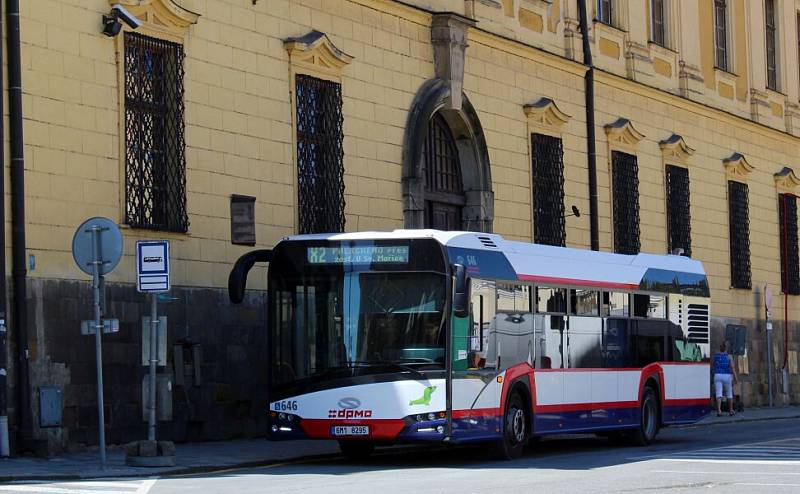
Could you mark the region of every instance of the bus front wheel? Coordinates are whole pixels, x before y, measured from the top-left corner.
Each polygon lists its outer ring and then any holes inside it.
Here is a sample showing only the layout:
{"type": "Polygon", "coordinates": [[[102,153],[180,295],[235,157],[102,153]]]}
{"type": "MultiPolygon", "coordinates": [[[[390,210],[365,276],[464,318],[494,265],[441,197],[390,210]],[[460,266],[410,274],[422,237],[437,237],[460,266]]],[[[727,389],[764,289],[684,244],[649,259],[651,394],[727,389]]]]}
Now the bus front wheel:
{"type": "Polygon", "coordinates": [[[517,459],[522,455],[524,447],[528,440],[528,419],[526,409],[522,397],[517,391],[510,395],[510,396],[504,412],[503,421],[503,436],[502,440],[495,444],[494,450],[495,456],[501,459],[508,460],[517,459]]]}
{"type": "Polygon", "coordinates": [[[363,460],[368,458],[374,452],[375,446],[373,442],[367,441],[339,441],[339,446],[343,455],[352,460],[363,460]]]}

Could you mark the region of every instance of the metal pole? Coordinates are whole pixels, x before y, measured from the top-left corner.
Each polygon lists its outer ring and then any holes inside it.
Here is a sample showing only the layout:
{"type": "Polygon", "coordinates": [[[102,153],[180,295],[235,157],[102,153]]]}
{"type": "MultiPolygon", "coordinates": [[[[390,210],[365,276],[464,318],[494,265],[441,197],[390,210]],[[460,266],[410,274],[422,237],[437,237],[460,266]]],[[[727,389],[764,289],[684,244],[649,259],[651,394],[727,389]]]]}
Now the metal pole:
{"type": "Polygon", "coordinates": [[[103,323],[101,318],[100,297],[100,292],[101,266],[103,262],[101,258],[100,245],[101,228],[97,226],[92,226],[91,231],[93,238],[92,246],[93,284],[93,300],[95,331],[96,355],[97,391],[99,428],[99,440],[101,463],[101,467],[104,471],[106,467],[106,454],[104,410],[103,380],[102,369],[102,339],[103,323]]]}
{"type": "Polygon", "coordinates": [[[767,311],[767,319],[766,342],[767,350],[766,354],[768,371],[768,393],[769,407],[773,407],[773,368],[772,345],[772,324],[770,311],[767,311]]]}
{"type": "Polygon", "coordinates": [[[156,441],[156,367],[158,362],[157,351],[157,338],[158,326],[157,303],[157,294],[152,292],[151,297],[150,341],[150,350],[149,354],[150,358],[149,379],[148,426],[148,440],[152,441],[156,441]]]}

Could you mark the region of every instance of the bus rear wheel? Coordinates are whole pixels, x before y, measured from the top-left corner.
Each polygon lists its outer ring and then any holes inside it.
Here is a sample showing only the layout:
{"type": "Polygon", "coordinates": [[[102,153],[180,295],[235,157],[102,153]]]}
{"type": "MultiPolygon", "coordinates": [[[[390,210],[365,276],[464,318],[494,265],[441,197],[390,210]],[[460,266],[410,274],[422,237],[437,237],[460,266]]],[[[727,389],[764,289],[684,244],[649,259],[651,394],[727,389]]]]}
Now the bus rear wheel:
{"type": "Polygon", "coordinates": [[[339,441],[339,446],[343,455],[352,460],[364,460],[370,457],[374,451],[375,447],[374,443],[369,441],[339,441]]]}
{"type": "Polygon", "coordinates": [[[650,386],[646,386],[643,391],[640,407],[640,421],[639,426],[630,436],[631,441],[634,445],[641,446],[645,446],[652,443],[659,431],[659,402],[655,390],[650,386]]]}
{"type": "Polygon", "coordinates": [[[504,412],[503,421],[503,439],[494,445],[494,456],[504,460],[511,460],[519,458],[522,455],[524,448],[528,441],[528,421],[527,412],[522,397],[517,391],[510,395],[510,396],[504,412]]]}

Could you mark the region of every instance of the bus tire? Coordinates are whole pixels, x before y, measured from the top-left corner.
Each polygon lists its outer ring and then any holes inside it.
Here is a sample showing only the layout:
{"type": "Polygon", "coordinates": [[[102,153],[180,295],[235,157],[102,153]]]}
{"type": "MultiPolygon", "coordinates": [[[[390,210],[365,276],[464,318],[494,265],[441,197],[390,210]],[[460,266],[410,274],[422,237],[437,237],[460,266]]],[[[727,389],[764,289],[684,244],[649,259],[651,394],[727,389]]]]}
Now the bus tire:
{"type": "Polygon", "coordinates": [[[370,457],[374,451],[375,447],[374,443],[370,441],[339,441],[339,447],[342,454],[349,459],[354,460],[364,460],[370,457]]]}
{"type": "Polygon", "coordinates": [[[640,404],[640,420],[639,425],[635,431],[630,435],[631,442],[635,445],[640,446],[645,446],[651,444],[654,440],[659,431],[659,403],[656,391],[650,386],[645,386],[642,396],[642,400],[640,404]]]}
{"type": "Polygon", "coordinates": [[[504,411],[502,433],[504,438],[495,444],[493,450],[494,456],[503,460],[512,460],[521,457],[525,446],[528,442],[529,433],[528,428],[528,412],[520,393],[515,391],[510,395],[504,411]]]}

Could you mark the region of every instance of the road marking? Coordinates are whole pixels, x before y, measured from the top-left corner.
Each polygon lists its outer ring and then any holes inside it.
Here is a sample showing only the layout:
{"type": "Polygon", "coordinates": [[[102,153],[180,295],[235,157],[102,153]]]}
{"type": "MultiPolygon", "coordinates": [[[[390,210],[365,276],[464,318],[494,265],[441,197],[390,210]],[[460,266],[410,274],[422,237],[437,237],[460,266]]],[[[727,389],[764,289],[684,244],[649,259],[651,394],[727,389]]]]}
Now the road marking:
{"type": "MultiPolygon", "coordinates": [[[[733,473],[729,471],[699,471],[677,470],[651,470],[651,473],[683,474],[717,475],[730,475],[733,473]]],[[[800,472],[735,472],[735,475],[772,476],[800,476],[800,472]]]]}
{"type": "Polygon", "coordinates": [[[748,486],[781,487],[800,487],[800,484],[773,483],[737,483],[739,482],[731,484],[734,485],[748,486]]]}
{"type": "Polygon", "coordinates": [[[93,481],[89,480],[83,481],[71,481],[47,483],[37,482],[25,482],[14,484],[0,485],[0,492],[26,493],[30,492],[46,494],[148,494],[158,480],[156,477],[151,479],[124,481],[107,481],[103,480],[93,481]]]}

